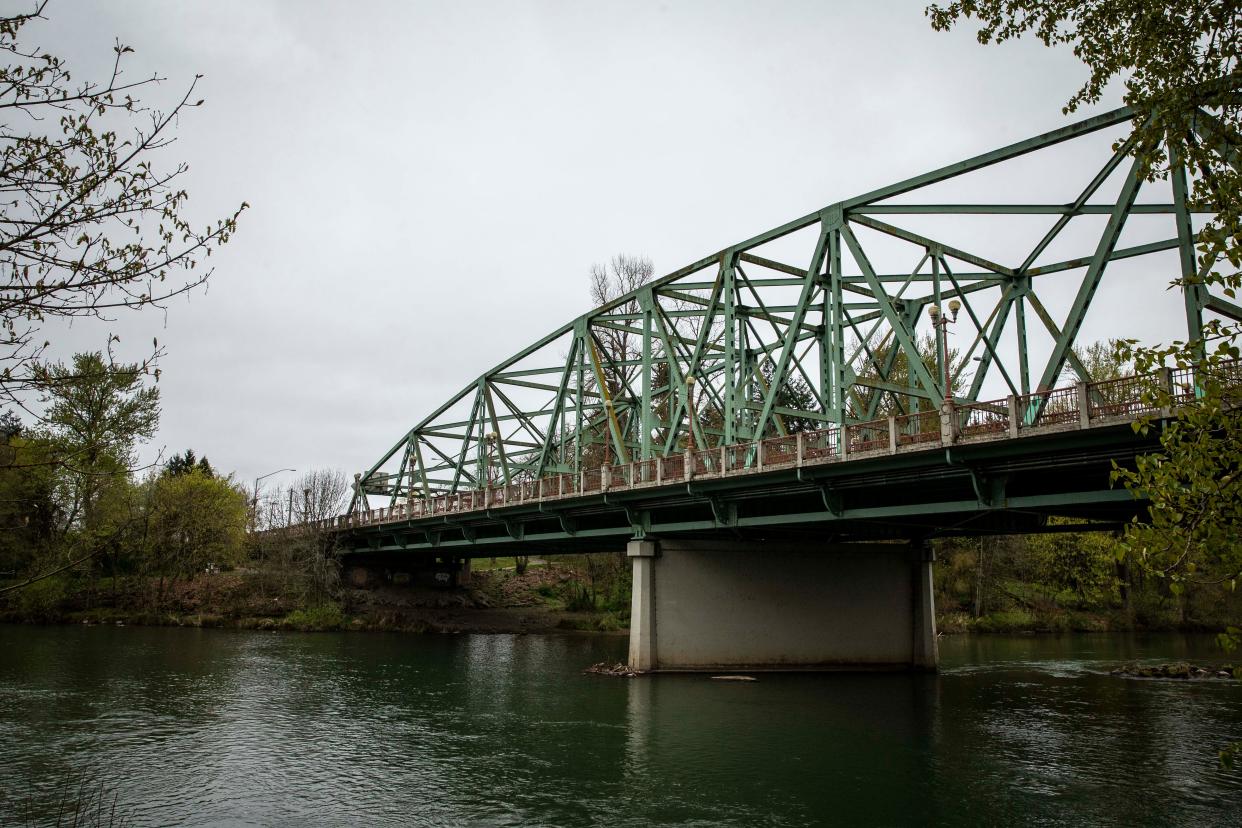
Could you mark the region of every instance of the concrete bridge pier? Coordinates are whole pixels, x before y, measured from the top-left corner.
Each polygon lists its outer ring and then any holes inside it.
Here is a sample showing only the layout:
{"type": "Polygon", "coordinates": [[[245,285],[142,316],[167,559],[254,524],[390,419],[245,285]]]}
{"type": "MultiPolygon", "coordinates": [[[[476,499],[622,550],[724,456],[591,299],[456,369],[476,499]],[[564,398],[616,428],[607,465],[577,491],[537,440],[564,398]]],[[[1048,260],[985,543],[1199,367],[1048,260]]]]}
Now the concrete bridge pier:
{"type": "Polygon", "coordinates": [[[932,576],[934,562],[930,546],[923,542],[836,545],[781,541],[697,540],[631,540],[627,551],[633,566],[633,589],[628,666],[639,671],[890,669],[935,671],[938,663],[932,576]]]}

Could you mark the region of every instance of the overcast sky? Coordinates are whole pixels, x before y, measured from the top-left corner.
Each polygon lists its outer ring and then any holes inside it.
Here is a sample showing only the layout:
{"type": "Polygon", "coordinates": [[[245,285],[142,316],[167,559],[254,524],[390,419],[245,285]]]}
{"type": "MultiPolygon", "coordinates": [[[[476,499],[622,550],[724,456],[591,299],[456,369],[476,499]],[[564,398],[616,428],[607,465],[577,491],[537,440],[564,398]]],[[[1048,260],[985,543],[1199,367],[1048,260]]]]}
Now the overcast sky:
{"type": "MultiPolygon", "coordinates": [[[[188,160],[189,212],[200,224],[250,202],[234,240],[215,256],[210,290],[158,312],[119,320],[123,356],[139,358],[156,334],[169,351],[162,363],[163,426],[147,454],[191,448],[247,481],[279,467],[365,469],[425,413],[485,369],[587,309],[587,269],[617,252],[646,253],[661,274],[836,200],[1068,123],[1060,108],[1086,74],[1072,55],[1030,42],[984,48],[969,31],[933,33],[918,2],[395,2],[52,0],[47,21],[30,26],[31,38],[65,56],[81,78],[102,73],[115,37],[132,47],[131,76],[157,71],[169,79],[153,98],[169,104],[198,73],[206,105],[183,117],[167,161],[188,160]]],[[[57,341],[62,349],[103,346],[106,329],[80,324],[57,341]]],[[[1120,312],[1113,335],[1135,332],[1120,312]]],[[[1059,201],[1072,201],[1082,182],[1072,181],[1059,201]]]]}

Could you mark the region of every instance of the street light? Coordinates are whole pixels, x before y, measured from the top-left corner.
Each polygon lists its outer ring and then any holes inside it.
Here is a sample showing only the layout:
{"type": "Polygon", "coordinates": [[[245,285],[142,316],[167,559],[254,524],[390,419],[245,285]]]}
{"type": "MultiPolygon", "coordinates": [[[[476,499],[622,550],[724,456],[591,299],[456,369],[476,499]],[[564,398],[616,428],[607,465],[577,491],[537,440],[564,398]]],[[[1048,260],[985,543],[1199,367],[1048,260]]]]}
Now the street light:
{"type": "Polygon", "coordinates": [[[489,432],[484,435],[484,440],[486,447],[484,451],[483,480],[483,488],[486,489],[491,483],[491,455],[500,439],[500,435],[495,432],[489,432]]]}
{"type": "Polygon", "coordinates": [[[946,417],[953,434],[956,438],[957,428],[954,419],[953,402],[947,341],[948,333],[948,326],[956,322],[961,306],[961,302],[955,298],[949,302],[947,314],[943,313],[938,305],[933,304],[927,309],[934,328],[939,328],[940,352],[944,387],[941,411],[943,416],[946,417]]]}
{"type": "Polygon", "coordinates": [[[257,530],[258,513],[257,509],[259,492],[259,483],[263,480],[274,475],[284,472],[296,472],[296,469],[288,468],[282,468],[256,478],[254,486],[252,504],[252,527],[257,530]]]}
{"type": "Polygon", "coordinates": [[[693,454],[695,449],[694,438],[694,419],[696,415],[694,405],[694,398],[693,394],[696,378],[691,374],[686,376],[685,380],[687,413],[689,429],[686,444],[686,454],[693,454]]]}

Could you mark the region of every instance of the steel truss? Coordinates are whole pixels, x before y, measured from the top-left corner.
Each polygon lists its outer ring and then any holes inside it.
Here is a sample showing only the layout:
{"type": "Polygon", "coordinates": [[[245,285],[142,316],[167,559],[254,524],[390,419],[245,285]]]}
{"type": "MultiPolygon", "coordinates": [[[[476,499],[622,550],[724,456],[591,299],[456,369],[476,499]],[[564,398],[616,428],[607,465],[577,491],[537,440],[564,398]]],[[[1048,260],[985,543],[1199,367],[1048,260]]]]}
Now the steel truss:
{"type": "MultiPolygon", "coordinates": [[[[1109,263],[1142,257],[1176,277],[1196,277],[1193,216],[1187,205],[1188,171],[1176,165],[1171,174],[1172,201],[1139,202],[1145,182],[1130,155],[1132,139],[1121,142],[1071,203],[905,203],[900,197],[1133,121],[1137,114],[1123,108],[834,204],[722,250],[577,318],[484,373],[414,426],[359,478],[350,511],[369,509],[368,494],[396,502],[509,484],[727,445],[757,446],[761,440],[810,429],[869,422],[882,415],[934,412],[949,394],[954,404],[976,403],[987,385],[1014,397],[1053,388],[1065,371],[1090,380],[1073,347],[1109,263]],[[970,216],[1046,218],[1047,227],[1022,248],[1021,260],[1003,263],[901,226],[925,217],[970,216]],[[1077,273],[1077,292],[1059,321],[1036,290],[1036,277],[1077,273]],[[1168,216],[1168,230],[1141,244],[1118,245],[1129,219],[1139,215],[1168,216]],[[957,358],[945,347],[946,325],[931,325],[930,310],[961,302],[957,358]],[[1049,251],[1086,239],[1082,255],[1046,262],[1049,251]],[[909,262],[906,268],[876,267],[872,251],[881,248],[888,259],[909,262]],[[1157,254],[1175,250],[1177,265],[1160,264],[1157,254]],[[1040,324],[1027,330],[1028,307],[1040,324]]],[[[1242,308],[1195,285],[1182,290],[1187,338],[1199,338],[1206,312],[1242,322],[1242,308]]],[[[1225,132],[1207,112],[1187,128],[1199,140],[1219,143],[1225,132]]]]}

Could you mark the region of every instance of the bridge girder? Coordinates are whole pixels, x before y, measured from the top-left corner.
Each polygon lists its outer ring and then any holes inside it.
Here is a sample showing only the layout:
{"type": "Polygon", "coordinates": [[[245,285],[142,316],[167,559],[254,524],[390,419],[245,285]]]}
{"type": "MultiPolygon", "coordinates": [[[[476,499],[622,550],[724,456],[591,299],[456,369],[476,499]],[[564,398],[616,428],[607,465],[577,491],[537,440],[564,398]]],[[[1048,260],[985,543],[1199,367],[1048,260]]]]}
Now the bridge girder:
{"type": "MultiPolygon", "coordinates": [[[[350,511],[368,507],[367,494],[397,500],[449,493],[674,454],[687,449],[746,443],[809,428],[865,422],[883,415],[935,410],[948,392],[959,403],[977,402],[991,384],[1012,396],[1052,388],[1067,370],[1089,380],[1073,348],[1109,264],[1141,257],[1159,263],[1159,253],[1177,251],[1169,278],[1194,274],[1193,215],[1187,204],[1186,170],[1174,165],[1171,201],[1139,201],[1145,182],[1136,163],[1125,164],[1132,142],[1123,140],[1067,203],[911,203],[901,198],[1132,122],[1137,114],[1125,107],[839,202],[715,253],[589,312],[548,334],[481,375],[419,422],[359,477],[350,511]],[[945,241],[953,232],[914,231],[908,223],[956,216],[987,216],[996,221],[1050,218],[1051,224],[1006,263],[945,241]],[[1035,289],[1054,274],[1078,274],[1073,303],[1060,321],[1035,289]],[[1168,217],[1168,228],[1143,243],[1119,245],[1130,218],[1135,215],[1168,217]],[[948,326],[931,324],[929,309],[957,302],[963,310],[956,360],[945,343],[948,326]],[[1076,234],[1083,252],[1067,259],[1048,255],[1076,234]],[[1027,329],[1026,308],[1033,310],[1041,326],[1027,329]],[[1096,216],[1106,219],[1101,231],[1083,227],[1096,216]],[[1092,202],[1114,185],[1118,194],[1092,202]]],[[[1240,319],[1242,308],[1195,285],[1182,296],[1189,340],[1199,337],[1204,312],[1240,319]]],[[[1193,126],[1205,141],[1223,141],[1206,112],[1193,126]]]]}

